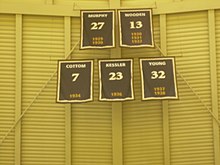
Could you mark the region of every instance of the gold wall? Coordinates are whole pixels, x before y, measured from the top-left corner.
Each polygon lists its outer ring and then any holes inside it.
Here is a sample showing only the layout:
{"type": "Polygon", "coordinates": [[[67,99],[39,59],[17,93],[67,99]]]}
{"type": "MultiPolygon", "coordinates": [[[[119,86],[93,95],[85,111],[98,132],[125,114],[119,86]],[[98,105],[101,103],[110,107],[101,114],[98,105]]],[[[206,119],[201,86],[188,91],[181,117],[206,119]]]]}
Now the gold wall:
{"type": "Polygon", "coordinates": [[[219,108],[220,98],[220,2],[216,0],[135,0],[96,0],[92,1],[80,0],[75,1],[55,0],[23,0],[19,1],[13,0],[0,0],[0,165],[220,165],[220,112],[219,108]],[[118,42],[118,32],[116,36],[116,48],[96,50],[79,50],[80,28],[80,10],[94,9],[98,10],[107,9],[120,9],[123,8],[153,8],[153,21],[155,48],[120,48],[118,42]],[[64,104],[56,103],[57,73],[57,61],[65,59],[70,55],[70,59],[94,59],[94,102],[80,104],[64,104]],[[158,57],[163,55],[175,57],[176,64],[179,100],[165,100],[141,101],[141,94],[139,57],[158,57]],[[98,102],[99,85],[97,59],[130,58],[134,59],[134,86],[135,100],[122,102],[98,102]]]}

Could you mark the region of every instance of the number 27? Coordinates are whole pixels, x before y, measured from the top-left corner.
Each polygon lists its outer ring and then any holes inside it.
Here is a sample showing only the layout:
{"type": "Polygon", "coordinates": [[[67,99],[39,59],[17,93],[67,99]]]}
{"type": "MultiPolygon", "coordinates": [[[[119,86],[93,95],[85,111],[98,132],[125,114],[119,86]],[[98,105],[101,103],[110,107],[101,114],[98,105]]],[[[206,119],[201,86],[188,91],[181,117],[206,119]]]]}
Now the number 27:
{"type": "Polygon", "coordinates": [[[92,25],[91,30],[101,30],[103,27],[105,23],[106,22],[92,22],[91,25],[91,27],[92,25]]]}

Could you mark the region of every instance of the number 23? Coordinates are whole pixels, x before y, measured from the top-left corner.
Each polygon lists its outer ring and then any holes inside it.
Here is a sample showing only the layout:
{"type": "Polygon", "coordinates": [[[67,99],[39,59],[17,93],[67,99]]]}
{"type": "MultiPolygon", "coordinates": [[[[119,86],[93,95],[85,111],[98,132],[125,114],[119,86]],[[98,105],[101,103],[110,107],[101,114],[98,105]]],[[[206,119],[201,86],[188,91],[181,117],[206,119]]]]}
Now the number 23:
{"type": "Polygon", "coordinates": [[[109,75],[109,77],[110,75],[109,80],[114,80],[112,81],[117,80],[122,80],[123,79],[123,75],[122,72],[110,72],[109,75]]]}

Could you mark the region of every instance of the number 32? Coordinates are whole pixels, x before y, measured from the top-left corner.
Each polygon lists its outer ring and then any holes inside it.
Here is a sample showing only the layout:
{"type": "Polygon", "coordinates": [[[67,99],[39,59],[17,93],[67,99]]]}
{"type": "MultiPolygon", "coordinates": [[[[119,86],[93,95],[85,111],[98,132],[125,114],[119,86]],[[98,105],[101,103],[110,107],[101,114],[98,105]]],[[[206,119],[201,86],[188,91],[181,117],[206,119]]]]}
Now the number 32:
{"type": "Polygon", "coordinates": [[[152,71],[151,74],[151,79],[165,79],[166,77],[166,75],[164,71],[152,71]]]}

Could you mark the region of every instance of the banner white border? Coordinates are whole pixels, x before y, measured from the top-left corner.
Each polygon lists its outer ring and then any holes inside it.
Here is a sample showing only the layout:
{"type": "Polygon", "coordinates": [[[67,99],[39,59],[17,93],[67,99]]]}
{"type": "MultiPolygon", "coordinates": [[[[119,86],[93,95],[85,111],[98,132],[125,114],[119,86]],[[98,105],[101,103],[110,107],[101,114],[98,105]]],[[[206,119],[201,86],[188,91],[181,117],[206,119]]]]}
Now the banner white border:
{"type": "Polygon", "coordinates": [[[57,102],[60,103],[75,103],[84,102],[93,101],[93,68],[94,68],[93,64],[93,60],[61,60],[59,61],[58,62],[58,71],[57,75],[58,73],[57,78],[58,76],[57,85],[57,102]],[[91,74],[90,72],[91,76],[90,89],[90,97],[89,99],[81,100],[61,100],[59,99],[60,93],[60,80],[61,76],[60,78],[61,72],[60,74],[61,68],[61,64],[66,63],[82,63],[84,62],[90,62],[91,64],[91,74]]]}
{"type": "Polygon", "coordinates": [[[149,47],[153,48],[154,46],[154,37],[153,30],[152,15],[152,9],[119,9],[118,11],[118,15],[119,29],[120,47],[127,47],[131,48],[144,47],[149,47]],[[123,44],[122,41],[122,35],[121,22],[121,18],[120,13],[123,12],[136,12],[139,11],[137,12],[142,11],[149,11],[150,18],[151,34],[152,38],[151,39],[152,44],[151,45],[147,44],[135,45],[131,45],[123,44]]]}
{"type": "Polygon", "coordinates": [[[142,95],[142,100],[149,100],[164,99],[178,99],[177,83],[176,76],[175,58],[173,57],[164,57],[166,58],[158,57],[153,57],[151,58],[140,58],[139,60],[140,64],[141,78],[142,95]],[[145,87],[144,78],[143,70],[142,61],[148,61],[148,60],[152,61],[153,60],[172,60],[173,76],[174,82],[175,96],[171,96],[155,97],[144,97],[144,91],[145,87]]]}
{"type": "Polygon", "coordinates": [[[105,60],[100,60],[98,61],[99,67],[99,101],[119,101],[134,100],[133,79],[133,59],[107,59],[105,60]],[[131,75],[130,83],[131,89],[131,97],[128,97],[120,99],[114,99],[102,98],[102,81],[101,66],[101,62],[120,62],[122,61],[130,61],[131,63],[130,67],[131,75]]]}
{"type": "Polygon", "coordinates": [[[80,26],[81,26],[80,29],[80,49],[97,49],[110,48],[114,48],[115,46],[115,10],[114,10],[108,9],[110,10],[98,10],[100,11],[94,10],[81,10],[80,13],[80,21],[81,19],[80,26]],[[103,12],[112,13],[112,45],[110,46],[83,46],[83,23],[84,25],[83,18],[83,14],[86,13],[101,13],[103,12]]]}

